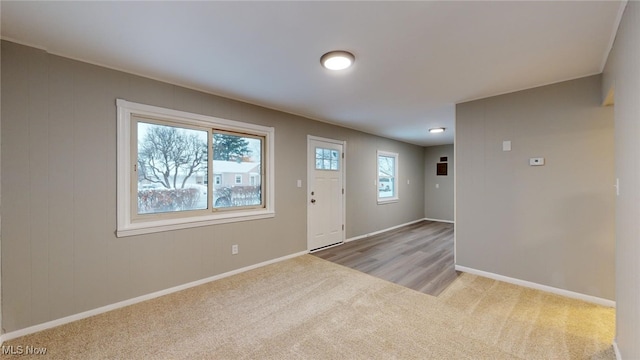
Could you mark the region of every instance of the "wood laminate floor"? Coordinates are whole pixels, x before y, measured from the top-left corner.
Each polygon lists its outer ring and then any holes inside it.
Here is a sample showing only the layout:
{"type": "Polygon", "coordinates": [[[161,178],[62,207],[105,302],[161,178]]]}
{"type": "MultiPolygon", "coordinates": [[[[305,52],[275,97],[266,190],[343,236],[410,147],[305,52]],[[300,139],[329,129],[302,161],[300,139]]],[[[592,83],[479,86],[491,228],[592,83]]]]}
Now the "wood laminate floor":
{"type": "Polygon", "coordinates": [[[439,295],[458,275],[454,267],[454,244],[453,237],[454,229],[453,224],[429,221],[423,221],[363,239],[353,241],[338,246],[313,253],[315,256],[395,283],[421,292],[435,296],[439,295]]]}

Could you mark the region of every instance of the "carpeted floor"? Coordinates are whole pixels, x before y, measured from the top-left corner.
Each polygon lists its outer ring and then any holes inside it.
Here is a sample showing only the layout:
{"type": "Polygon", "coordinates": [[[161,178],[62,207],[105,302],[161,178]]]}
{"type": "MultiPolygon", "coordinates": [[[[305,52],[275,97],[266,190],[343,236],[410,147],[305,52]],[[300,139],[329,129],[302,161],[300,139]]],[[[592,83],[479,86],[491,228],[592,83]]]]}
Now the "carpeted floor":
{"type": "Polygon", "coordinates": [[[466,274],[462,275],[438,297],[433,297],[309,255],[305,255],[193,288],[7,342],[3,346],[47,347],[46,355],[33,358],[78,359],[546,359],[616,359],[611,345],[614,331],[614,309],[594,305],[466,274]]]}

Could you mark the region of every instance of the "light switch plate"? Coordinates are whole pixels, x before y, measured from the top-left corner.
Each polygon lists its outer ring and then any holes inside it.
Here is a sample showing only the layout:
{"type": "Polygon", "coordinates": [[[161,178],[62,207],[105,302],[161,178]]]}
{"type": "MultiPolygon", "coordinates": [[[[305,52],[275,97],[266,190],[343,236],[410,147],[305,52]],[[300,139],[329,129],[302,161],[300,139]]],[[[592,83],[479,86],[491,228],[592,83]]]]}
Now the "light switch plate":
{"type": "Polygon", "coordinates": [[[511,151],[511,141],[503,141],[502,147],[503,149],[503,151],[511,151]]]}

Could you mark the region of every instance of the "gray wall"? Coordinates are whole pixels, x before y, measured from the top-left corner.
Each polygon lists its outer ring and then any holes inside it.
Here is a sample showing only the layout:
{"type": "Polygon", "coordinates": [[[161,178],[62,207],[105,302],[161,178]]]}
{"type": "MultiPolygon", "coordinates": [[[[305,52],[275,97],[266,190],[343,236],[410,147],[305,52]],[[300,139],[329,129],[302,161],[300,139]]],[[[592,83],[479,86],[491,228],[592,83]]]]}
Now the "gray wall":
{"type": "Polygon", "coordinates": [[[454,159],[454,144],[434,146],[425,147],[424,153],[425,159],[425,218],[439,220],[454,221],[454,172],[455,168],[454,159]],[[436,166],[442,156],[448,157],[448,176],[436,176],[436,166]]]}
{"type": "Polygon", "coordinates": [[[306,134],[347,141],[346,196],[346,238],[353,237],[422,218],[424,214],[424,195],[423,148],[319,122],[48,54],[43,51],[2,41],[2,184],[2,310],[4,331],[12,331],[283,256],[306,250],[306,134]],[[116,238],[116,98],[158,106],[275,127],[276,218],[121,238],[116,238]],[[376,149],[399,152],[400,202],[379,206],[376,201],[376,149]],[[239,244],[240,255],[230,256],[231,244],[239,244]],[[303,179],[303,188],[296,188],[296,179],[303,179]]]}
{"type": "MultiPolygon", "coordinates": [[[[3,333],[2,326],[2,285],[1,277],[2,271],[2,258],[1,254],[2,232],[2,213],[0,210],[0,334],[3,333]]],[[[2,174],[1,157],[1,145],[0,147],[0,184],[2,183],[2,179],[1,172],[2,174]]],[[[1,138],[2,119],[1,112],[1,100],[0,102],[0,140],[1,138]]],[[[1,193],[2,193],[0,190],[0,209],[2,208],[1,193]]],[[[0,45],[0,59],[2,58],[2,54],[1,47],[0,45]]],[[[1,73],[2,68],[0,65],[0,79],[2,78],[1,73]]],[[[0,99],[2,98],[1,91],[1,86],[0,89],[0,99]]],[[[0,7],[1,9],[1,4],[0,7]]]]}
{"type": "Polygon", "coordinates": [[[620,193],[616,201],[616,340],[622,359],[640,359],[640,284],[640,205],[638,197],[640,187],[640,116],[640,3],[633,1],[628,2],[619,27],[613,48],[609,56],[604,72],[605,86],[602,91],[605,96],[614,86],[615,130],[615,171],[620,183],[619,189],[620,193]]]}
{"type": "Polygon", "coordinates": [[[614,171],[613,108],[601,106],[601,76],[599,75],[456,105],[456,260],[458,265],[606,299],[615,299],[614,226],[614,171]],[[538,167],[528,166],[530,157],[546,157],[546,165],[538,167]],[[502,152],[503,140],[512,140],[512,152],[502,152]]]}

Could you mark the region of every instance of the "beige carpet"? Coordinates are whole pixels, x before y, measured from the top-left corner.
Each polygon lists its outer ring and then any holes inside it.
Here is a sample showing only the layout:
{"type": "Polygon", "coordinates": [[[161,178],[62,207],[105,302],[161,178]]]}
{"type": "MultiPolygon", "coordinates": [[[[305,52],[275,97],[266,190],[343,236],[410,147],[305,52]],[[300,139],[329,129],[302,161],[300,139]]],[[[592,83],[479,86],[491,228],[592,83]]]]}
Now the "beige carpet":
{"type": "Polygon", "coordinates": [[[465,274],[461,276],[437,298],[403,287],[309,255],[305,255],[214,282],[7,342],[3,345],[47,347],[47,355],[33,358],[78,359],[588,359],[615,359],[611,346],[614,329],[614,310],[465,274]]]}

